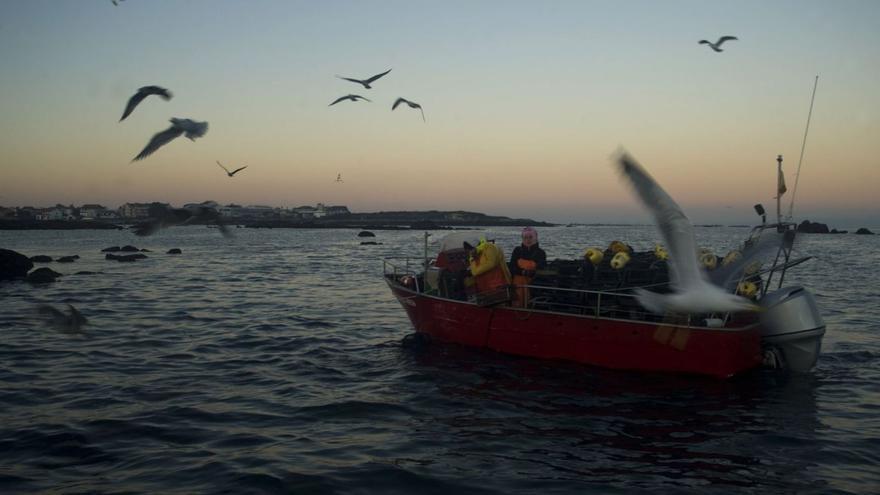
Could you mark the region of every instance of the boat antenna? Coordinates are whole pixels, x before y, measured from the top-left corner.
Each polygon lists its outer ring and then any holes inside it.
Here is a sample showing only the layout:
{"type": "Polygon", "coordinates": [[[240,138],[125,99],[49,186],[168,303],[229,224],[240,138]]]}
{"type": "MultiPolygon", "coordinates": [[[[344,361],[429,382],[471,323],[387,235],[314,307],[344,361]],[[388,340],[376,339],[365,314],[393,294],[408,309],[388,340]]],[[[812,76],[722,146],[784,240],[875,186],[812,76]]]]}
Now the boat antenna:
{"type": "Polygon", "coordinates": [[[791,221],[793,217],[793,207],[797,189],[804,152],[811,118],[819,75],[815,75],[814,86],[811,99],[802,147],[795,178],[795,182],[791,197],[788,214],[788,220],[791,221]]]}

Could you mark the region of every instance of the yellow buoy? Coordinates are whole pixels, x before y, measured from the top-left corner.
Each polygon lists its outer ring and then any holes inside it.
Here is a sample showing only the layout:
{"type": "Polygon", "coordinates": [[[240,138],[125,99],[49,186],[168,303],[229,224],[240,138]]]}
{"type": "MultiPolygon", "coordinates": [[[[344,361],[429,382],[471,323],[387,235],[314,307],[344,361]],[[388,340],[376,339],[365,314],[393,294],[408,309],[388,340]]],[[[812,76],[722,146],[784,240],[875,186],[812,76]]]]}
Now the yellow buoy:
{"type": "Polygon", "coordinates": [[[667,251],[661,244],[656,244],[654,248],[654,254],[656,259],[661,260],[667,260],[669,256],[667,251]]]}
{"type": "Polygon", "coordinates": [[[741,281],[737,286],[737,294],[749,298],[753,298],[757,294],[758,288],[756,284],[752,282],[748,281],[741,281]]]}
{"type": "Polygon", "coordinates": [[[584,253],[584,257],[588,260],[594,265],[597,265],[601,263],[604,257],[604,253],[598,248],[587,248],[584,253]]]}
{"type": "Polygon", "coordinates": [[[617,252],[613,257],[610,262],[611,267],[617,270],[622,269],[630,260],[630,255],[626,252],[617,252]]]}
{"type": "Polygon", "coordinates": [[[744,273],[747,275],[753,275],[757,273],[760,269],[761,265],[761,261],[754,261],[750,263],[744,268],[744,273]]]}
{"type": "Polygon", "coordinates": [[[729,251],[722,260],[721,265],[726,266],[742,258],[742,253],[738,250],[734,249],[729,251]]]}
{"type": "Polygon", "coordinates": [[[700,255],[699,262],[708,270],[712,270],[716,268],[717,264],[717,257],[710,252],[705,252],[700,255]]]}
{"type": "Polygon", "coordinates": [[[608,249],[613,253],[618,253],[623,252],[630,253],[630,248],[626,244],[618,240],[613,240],[610,244],[608,249]]]}

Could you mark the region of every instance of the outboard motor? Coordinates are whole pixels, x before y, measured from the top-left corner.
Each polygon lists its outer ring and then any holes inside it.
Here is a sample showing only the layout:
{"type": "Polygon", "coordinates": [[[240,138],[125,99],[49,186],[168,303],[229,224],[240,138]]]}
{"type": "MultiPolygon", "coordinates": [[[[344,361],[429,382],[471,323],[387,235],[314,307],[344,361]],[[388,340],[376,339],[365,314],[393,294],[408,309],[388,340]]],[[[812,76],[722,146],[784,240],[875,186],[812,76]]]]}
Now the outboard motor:
{"type": "Polygon", "coordinates": [[[789,369],[798,372],[808,372],[815,364],[821,349],[821,342],[825,332],[825,325],[812,294],[802,287],[792,286],[768,293],[759,301],[765,310],[761,313],[762,335],[762,345],[765,357],[765,364],[773,367],[789,369]]]}

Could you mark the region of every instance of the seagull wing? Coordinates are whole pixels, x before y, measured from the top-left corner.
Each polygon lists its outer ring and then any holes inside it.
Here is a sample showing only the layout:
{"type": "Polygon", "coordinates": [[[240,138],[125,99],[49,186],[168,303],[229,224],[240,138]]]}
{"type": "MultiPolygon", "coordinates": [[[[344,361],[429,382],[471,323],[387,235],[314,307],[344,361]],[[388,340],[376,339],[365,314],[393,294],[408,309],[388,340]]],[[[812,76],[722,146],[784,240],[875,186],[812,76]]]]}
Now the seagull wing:
{"type": "Polygon", "coordinates": [[[394,103],[392,107],[392,110],[396,109],[401,103],[409,103],[404,98],[400,98],[400,96],[394,103]]]}
{"type": "Polygon", "coordinates": [[[710,44],[712,43],[707,40],[701,40],[697,43],[700,44],[710,44]]]}
{"type": "Polygon", "coordinates": [[[177,137],[183,134],[184,130],[174,125],[165,130],[154,135],[150,141],[145,147],[132,161],[142,160],[154,152],[162,146],[168,143],[177,137]]]}
{"type": "Polygon", "coordinates": [[[228,174],[230,173],[229,170],[218,161],[215,162],[228,174]]]}
{"type": "Polygon", "coordinates": [[[651,212],[670,254],[670,279],[672,287],[682,289],[699,285],[704,278],[697,262],[697,254],[692,225],[679,206],[645,170],[627,154],[623,153],[617,159],[623,175],[628,179],[643,203],[651,212]]]}
{"type": "Polygon", "coordinates": [[[721,266],[708,273],[708,278],[713,284],[728,290],[732,290],[743,275],[746,268],[751,264],[755,262],[762,262],[767,259],[778,251],[782,245],[783,241],[783,235],[775,232],[763,232],[761,236],[741,251],[741,257],[737,260],[727,265],[721,266]]]}
{"type": "Polygon", "coordinates": [[[150,94],[141,91],[137,91],[128,101],[123,114],[121,118],[120,117],[120,122],[130,115],[137,105],[150,94]]]}
{"type": "Polygon", "coordinates": [[[360,80],[352,78],[345,77],[337,75],[338,78],[363,85],[366,87],[368,82],[360,80]]]}
{"type": "Polygon", "coordinates": [[[379,74],[373,76],[365,80],[364,83],[368,84],[373,82],[391,72],[391,68],[389,70],[379,74]]]}
{"type": "Polygon", "coordinates": [[[247,168],[247,166],[243,166],[243,167],[238,168],[232,171],[231,174],[233,175],[242,170],[246,168],[247,168]]]}
{"type": "Polygon", "coordinates": [[[733,40],[738,40],[738,38],[733,36],[723,36],[719,38],[719,40],[714,44],[719,46],[726,41],[733,40]]]}
{"type": "Polygon", "coordinates": [[[367,102],[371,102],[371,100],[359,95],[349,95],[353,101],[357,101],[355,100],[360,99],[367,101],[367,102]]]}
{"type": "Polygon", "coordinates": [[[418,107],[421,113],[423,120],[423,122],[427,122],[426,121],[422,107],[419,105],[418,107]]]}
{"type": "Polygon", "coordinates": [[[337,99],[327,106],[332,106],[342,101],[347,99],[351,99],[351,96],[349,95],[345,95],[347,96],[343,96],[337,99]]]}

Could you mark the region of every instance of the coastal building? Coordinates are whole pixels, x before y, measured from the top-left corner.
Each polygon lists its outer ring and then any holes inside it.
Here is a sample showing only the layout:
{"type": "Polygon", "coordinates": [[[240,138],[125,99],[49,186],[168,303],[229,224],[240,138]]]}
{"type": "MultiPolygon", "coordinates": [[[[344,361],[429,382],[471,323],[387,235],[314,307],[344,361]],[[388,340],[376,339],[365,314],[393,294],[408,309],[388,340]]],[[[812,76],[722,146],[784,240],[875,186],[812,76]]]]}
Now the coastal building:
{"type": "Polygon", "coordinates": [[[104,206],[97,204],[85,204],[79,208],[79,214],[80,218],[88,220],[93,220],[98,219],[102,212],[106,211],[106,208],[104,206]]]}
{"type": "Polygon", "coordinates": [[[150,203],[125,203],[117,209],[120,217],[128,219],[144,219],[149,217],[150,203]]]}
{"type": "Polygon", "coordinates": [[[239,219],[262,219],[273,218],[281,215],[281,209],[268,206],[258,205],[244,206],[233,204],[219,207],[218,211],[221,217],[239,219]]]}
{"type": "Polygon", "coordinates": [[[35,220],[42,221],[49,221],[70,220],[74,220],[76,216],[76,209],[71,206],[67,207],[59,204],[53,207],[37,209],[33,217],[35,220]]]}
{"type": "Polygon", "coordinates": [[[15,218],[15,209],[13,208],[8,208],[0,206],[0,219],[10,219],[15,218]]]}

